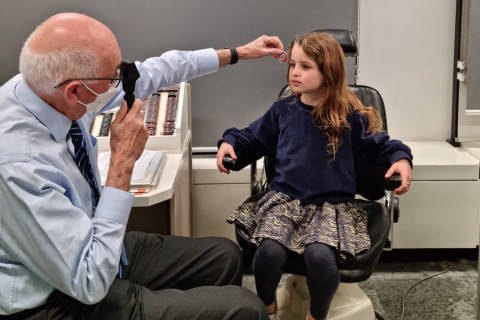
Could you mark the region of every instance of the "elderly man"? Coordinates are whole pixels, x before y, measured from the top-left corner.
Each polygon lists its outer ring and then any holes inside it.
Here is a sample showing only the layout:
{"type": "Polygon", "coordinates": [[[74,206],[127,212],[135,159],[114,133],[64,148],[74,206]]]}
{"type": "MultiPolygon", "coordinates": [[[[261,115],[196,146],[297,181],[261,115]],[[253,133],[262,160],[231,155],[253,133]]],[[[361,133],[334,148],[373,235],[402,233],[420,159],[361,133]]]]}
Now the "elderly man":
{"type": "MultiPolygon", "coordinates": [[[[227,239],[217,238],[198,239],[138,233],[124,233],[134,197],[128,191],[134,164],[143,151],[148,135],[143,123],[142,102],[137,99],[129,111],[123,98],[120,48],[113,33],[102,23],[84,15],[72,13],[62,13],[49,18],[34,31],[25,43],[20,56],[20,73],[0,87],[0,107],[3,115],[0,119],[0,254],[0,315],[14,319],[267,319],[262,302],[251,292],[238,286],[241,282],[241,257],[237,246],[227,239]],[[120,106],[115,120],[111,126],[111,159],[106,184],[100,194],[96,139],[88,135],[88,128],[96,113],[120,106]]],[[[219,67],[268,55],[279,56],[284,48],[278,37],[263,36],[248,44],[237,48],[216,50],[210,49],[184,52],[171,51],[157,57],[134,63],[140,74],[135,87],[135,96],[142,100],[158,89],[217,71],[219,67]]]]}

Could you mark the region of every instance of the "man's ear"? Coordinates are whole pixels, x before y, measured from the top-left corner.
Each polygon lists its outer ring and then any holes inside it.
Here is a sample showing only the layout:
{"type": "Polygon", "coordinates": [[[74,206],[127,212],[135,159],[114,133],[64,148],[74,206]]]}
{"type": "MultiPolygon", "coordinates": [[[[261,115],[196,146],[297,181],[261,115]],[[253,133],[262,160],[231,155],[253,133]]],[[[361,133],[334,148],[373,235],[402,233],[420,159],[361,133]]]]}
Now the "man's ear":
{"type": "Polygon", "coordinates": [[[79,91],[83,85],[82,85],[81,81],[72,81],[66,85],[64,89],[64,95],[67,102],[71,104],[77,104],[79,97],[78,98],[79,91]]]}

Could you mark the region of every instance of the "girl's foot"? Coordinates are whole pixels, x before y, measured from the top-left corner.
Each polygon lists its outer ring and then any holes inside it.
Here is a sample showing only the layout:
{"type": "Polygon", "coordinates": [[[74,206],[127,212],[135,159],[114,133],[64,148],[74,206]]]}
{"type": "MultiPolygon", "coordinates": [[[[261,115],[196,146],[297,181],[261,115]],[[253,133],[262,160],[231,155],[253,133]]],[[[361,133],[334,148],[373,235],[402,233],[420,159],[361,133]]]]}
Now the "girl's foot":
{"type": "Polygon", "coordinates": [[[313,317],[310,312],[311,311],[309,311],[306,317],[306,320],[317,320],[314,318],[313,317]]]}
{"type": "Polygon", "coordinates": [[[279,319],[276,314],[277,305],[275,300],[271,305],[266,306],[267,313],[269,314],[269,319],[272,320],[279,320],[279,319]]]}

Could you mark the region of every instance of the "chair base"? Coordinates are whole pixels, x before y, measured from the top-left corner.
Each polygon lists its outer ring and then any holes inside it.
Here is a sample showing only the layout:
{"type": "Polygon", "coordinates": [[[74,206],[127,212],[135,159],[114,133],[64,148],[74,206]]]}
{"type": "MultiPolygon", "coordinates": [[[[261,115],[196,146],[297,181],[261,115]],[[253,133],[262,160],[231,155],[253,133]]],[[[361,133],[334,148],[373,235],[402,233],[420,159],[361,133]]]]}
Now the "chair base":
{"type": "MultiPolygon", "coordinates": [[[[371,301],[359,287],[356,283],[340,283],[331,304],[327,320],[375,320],[375,314],[371,301]]],[[[305,320],[309,309],[310,303],[309,293],[305,276],[292,275],[287,278],[285,285],[277,289],[277,314],[280,320],[305,320]]]]}

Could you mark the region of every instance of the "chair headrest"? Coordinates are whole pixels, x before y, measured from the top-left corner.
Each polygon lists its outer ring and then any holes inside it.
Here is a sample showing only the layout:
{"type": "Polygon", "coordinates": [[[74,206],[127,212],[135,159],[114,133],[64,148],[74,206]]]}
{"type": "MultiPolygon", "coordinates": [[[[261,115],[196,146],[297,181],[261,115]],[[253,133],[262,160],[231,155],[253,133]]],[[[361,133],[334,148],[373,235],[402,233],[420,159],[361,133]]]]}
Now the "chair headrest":
{"type": "Polygon", "coordinates": [[[327,33],[331,35],[338,41],[344,52],[345,56],[355,56],[357,53],[357,45],[355,37],[353,31],[344,29],[316,29],[311,32],[323,32],[327,33]]]}

